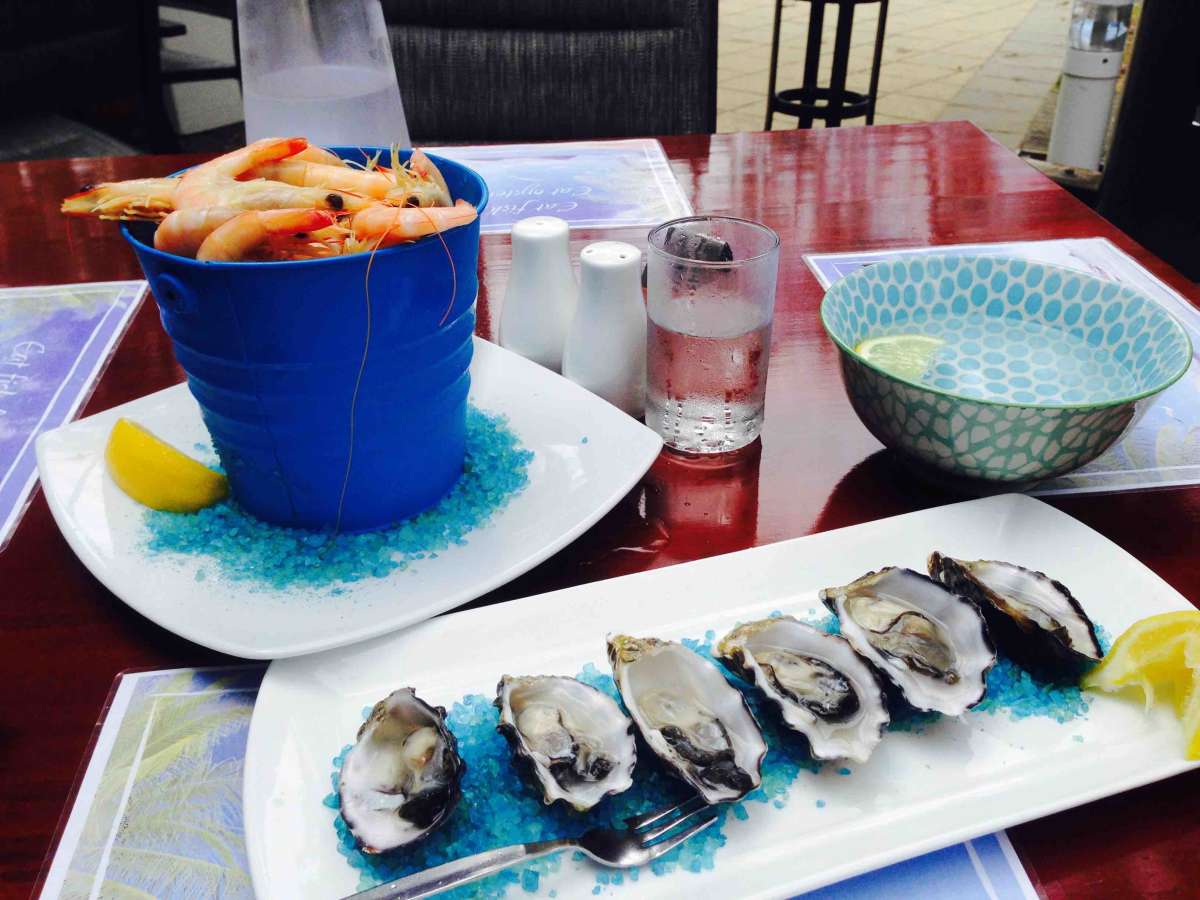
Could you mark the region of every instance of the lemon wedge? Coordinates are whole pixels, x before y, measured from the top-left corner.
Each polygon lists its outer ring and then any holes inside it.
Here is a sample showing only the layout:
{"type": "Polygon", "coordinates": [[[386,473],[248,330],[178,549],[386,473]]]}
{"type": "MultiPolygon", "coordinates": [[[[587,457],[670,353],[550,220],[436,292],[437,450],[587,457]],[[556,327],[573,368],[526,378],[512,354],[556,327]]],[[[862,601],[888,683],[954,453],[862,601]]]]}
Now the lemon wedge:
{"type": "Polygon", "coordinates": [[[1158,697],[1170,696],[1184,729],[1187,759],[1200,759],[1200,609],[1155,615],[1136,622],[1119,637],[1100,664],[1085,677],[1082,684],[1085,689],[1108,692],[1139,690],[1148,709],[1158,697]]]}
{"type": "Polygon", "coordinates": [[[184,454],[132,421],[121,417],[113,427],[104,453],[109,473],[117,485],[134,500],[153,509],[180,513],[193,512],[216,503],[228,494],[227,478],[184,454]]]}
{"type": "Polygon", "coordinates": [[[875,366],[892,375],[910,380],[919,380],[928,369],[936,352],[946,342],[939,338],[918,334],[897,334],[865,339],[854,349],[858,355],[875,366]]]}

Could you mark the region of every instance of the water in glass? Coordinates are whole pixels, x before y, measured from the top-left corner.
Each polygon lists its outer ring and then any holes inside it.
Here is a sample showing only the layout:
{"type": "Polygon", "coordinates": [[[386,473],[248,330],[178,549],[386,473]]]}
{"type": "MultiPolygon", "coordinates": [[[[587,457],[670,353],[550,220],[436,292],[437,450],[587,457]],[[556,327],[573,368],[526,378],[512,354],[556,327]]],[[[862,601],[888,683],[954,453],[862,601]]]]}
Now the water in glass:
{"type": "Polygon", "coordinates": [[[723,327],[704,334],[681,332],[651,319],[649,325],[647,360],[648,388],[646,410],[647,424],[658,432],[672,448],[701,452],[721,452],[736,449],[754,440],[762,425],[771,323],[761,324],[755,308],[747,307],[741,316],[724,316],[723,327]]]}

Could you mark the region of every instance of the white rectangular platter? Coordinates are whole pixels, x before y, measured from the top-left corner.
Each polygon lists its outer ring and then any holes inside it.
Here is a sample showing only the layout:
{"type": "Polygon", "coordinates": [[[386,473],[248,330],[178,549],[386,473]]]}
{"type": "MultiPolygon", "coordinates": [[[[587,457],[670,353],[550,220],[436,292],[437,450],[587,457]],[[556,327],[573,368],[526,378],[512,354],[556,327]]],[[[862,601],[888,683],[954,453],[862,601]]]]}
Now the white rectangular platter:
{"type": "MultiPolygon", "coordinates": [[[[321,804],[330,786],[330,760],[351,740],[361,721],[361,711],[397,687],[411,685],[429,702],[448,705],[469,693],[491,694],[501,674],[573,674],[589,661],[605,670],[604,638],[616,632],[672,638],[701,636],[777,610],[805,617],[820,612],[816,592],[892,563],[920,570],[933,548],[958,557],[1003,559],[1048,572],[1068,585],[1096,621],[1115,636],[1136,619],[1158,612],[1192,608],[1184,598],[1118,546],[1060,511],[1025,496],[1008,495],[967,502],[447,616],[369,643],[271,665],[262,686],[252,722],[245,768],[245,825],[252,875],[259,898],[329,898],[353,892],[358,876],[337,853],[332,811],[321,804]]],[[[992,831],[1189,770],[1178,723],[1160,708],[1145,716],[1138,704],[1099,695],[1085,717],[1066,722],[974,712],[930,725],[923,733],[890,732],[870,760],[844,778],[829,764],[818,774],[801,773],[784,808],[747,802],[748,820],[730,820],[713,869],[697,874],[681,871],[604,890],[626,897],[786,897],[992,831]]],[[[569,861],[542,885],[560,898],[591,897],[596,872],[589,865],[569,861]]]]}

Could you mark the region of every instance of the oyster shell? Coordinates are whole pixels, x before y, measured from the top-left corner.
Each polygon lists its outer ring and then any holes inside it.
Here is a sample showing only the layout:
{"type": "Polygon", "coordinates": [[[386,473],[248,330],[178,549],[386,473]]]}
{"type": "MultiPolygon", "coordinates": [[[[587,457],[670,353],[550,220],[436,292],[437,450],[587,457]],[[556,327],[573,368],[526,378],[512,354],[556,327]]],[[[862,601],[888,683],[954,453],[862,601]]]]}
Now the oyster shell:
{"type": "Polygon", "coordinates": [[[1000,649],[1026,667],[1061,675],[1073,674],[1088,663],[1099,661],[1103,655],[1092,623],[1076,599],[1064,585],[1040,572],[1002,561],[986,560],[969,561],[952,558],[935,551],[928,558],[929,573],[952,590],[974,601],[984,614],[992,635],[1000,649]]]}
{"type": "Polygon", "coordinates": [[[379,853],[412,843],[440,824],[452,810],[460,797],[460,784],[465,767],[457,752],[457,742],[445,725],[445,709],[430,706],[418,698],[412,688],[401,688],[376,704],[359,730],[356,742],[345,758],[338,781],[342,816],[366,853],[379,853]]]}
{"type": "Polygon", "coordinates": [[[632,784],[632,773],[637,759],[632,721],[608,695],[573,678],[558,676],[505,677],[499,682],[495,704],[501,713],[498,728],[520,757],[527,760],[548,804],[561,799],[580,811],[587,811],[606,796],[627,790],[632,784]]]}
{"type": "Polygon", "coordinates": [[[868,574],[847,585],[821,591],[821,600],[839,617],[842,635],[898,688],[909,703],[916,708],[957,716],[980,701],[986,689],[986,675],[996,657],[983,617],[974,603],[926,576],[909,569],[890,567],[868,574]]]}
{"type": "Polygon", "coordinates": [[[755,720],[739,691],[727,682],[715,665],[679,644],[654,638],[641,639],[619,634],[608,640],[608,654],[620,694],[641,734],[652,750],[698,791],[708,804],[736,800],[761,784],[761,764],[768,748],[755,720]]]}
{"type": "Polygon", "coordinates": [[[819,760],[845,758],[864,763],[881,739],[883,730],[889,721],[882,684],[870,664],[859,655],[844,638],[825,633],[788,615],[746,623],[735,628],[718,643],[718,655],[733,673],[755,685],[778,706],[785,724],[807,737],[812,755],[819,760]]]}

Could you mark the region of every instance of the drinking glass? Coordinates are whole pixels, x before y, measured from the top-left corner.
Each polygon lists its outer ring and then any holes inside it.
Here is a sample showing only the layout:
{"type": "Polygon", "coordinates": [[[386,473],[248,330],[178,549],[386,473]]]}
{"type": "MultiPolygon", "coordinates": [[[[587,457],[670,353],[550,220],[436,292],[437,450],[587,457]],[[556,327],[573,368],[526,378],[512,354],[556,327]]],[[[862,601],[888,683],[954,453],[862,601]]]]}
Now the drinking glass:
{"type": "Polygon", "coordinates": [[[764,404],[780,240],[777,234],[767,226],[744,219],[718,216],[695,216],[667,222],[650,232],[647,271],[648,310],[646,423],[660,434],[668,447],[689,453],[708,454],[728,452],[744,447],[759,436],[764,418],[764,404]]]}

